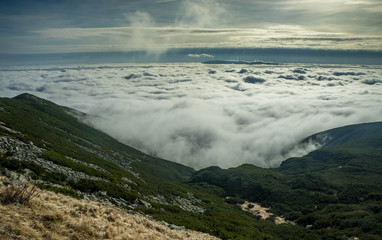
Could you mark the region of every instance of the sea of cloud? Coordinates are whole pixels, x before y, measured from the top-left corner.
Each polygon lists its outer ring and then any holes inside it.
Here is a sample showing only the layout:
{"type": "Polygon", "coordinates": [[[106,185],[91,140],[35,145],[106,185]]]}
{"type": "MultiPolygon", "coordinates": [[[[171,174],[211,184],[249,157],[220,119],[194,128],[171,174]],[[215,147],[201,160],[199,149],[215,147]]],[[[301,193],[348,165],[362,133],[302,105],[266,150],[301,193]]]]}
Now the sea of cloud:
{"type": "Polygon", "coordinates": [[[188,165],[197,169],[213,165],[224,167],[233,167],[245,163],[250,163],[263,167],[276,167],[287,157],[303,155],[317,147],[312,143],[303,147],[296,147],[301,140],[315,133],[344,125],[382,120],[382,67],[378,66],[268,65],[206,65],[197,63],[187,64],[173,64],[81,66],[38,67],[0,69],[0,96],[5,97],[12,97],[24,92],[30,93],[103,118],[90,119],[93,125],[121,141],[150,154],[188,165]]]}

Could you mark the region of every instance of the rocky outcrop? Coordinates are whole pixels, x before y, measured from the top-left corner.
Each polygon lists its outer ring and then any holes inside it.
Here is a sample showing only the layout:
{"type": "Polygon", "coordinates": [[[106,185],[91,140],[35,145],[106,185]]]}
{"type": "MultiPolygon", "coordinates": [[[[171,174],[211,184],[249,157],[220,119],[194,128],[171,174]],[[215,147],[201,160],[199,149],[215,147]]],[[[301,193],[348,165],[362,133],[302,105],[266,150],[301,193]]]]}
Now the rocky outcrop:
{"type": "Polygon", "coordinates": [[[199,213],[201,214],[205,212],[205,209],[199,206],[199,205],[203,204],[201,200],[196,198],[193,194],[189,193],[187,193],[187,197],[176,196],[172,196],[171,199],[166,199],[164,196],[160,195],[152,196],[154,195],[148,196],[147,195],[146,199],[152,202],[153,202],[166,205],[172,205],[177,206],[182,209],[186,211],[195,213],[199,213]]]}
{"type": "Polygon", "coordinates": [[[179,196],[175,196],[173,201],[173,205],[179,206],[182,209],[186,211],[197,213],[204,213],[205,209],[195,204],[201,204],[202,202],[201,200],[196,198],[193,194],[189,193],[187,193],[187,198],[184,198],[179,196]]]}
{"type": "MultiPolygon", "coordinates": [[[[97,180],[106,181],[110,181],[103,178],[92,176],[82,172],[76,171],[70,168],[64,166],[58,165],[52,162],[39,157],[38,156],[45,150],[35,146],[31,141],[27,144],[17,139],[12,138],[7,136],[0,136],[0,150],[4,153],[8,153],[12,154],[12,159],[18,161],[29,161],[34,162],[39,165],[46,169],[47,171],[60,173],[66,176],[70,180],[77,181],[81,179],[97,180]]],[[[84,163],[79,161],[82,165],[84,163]]]]}

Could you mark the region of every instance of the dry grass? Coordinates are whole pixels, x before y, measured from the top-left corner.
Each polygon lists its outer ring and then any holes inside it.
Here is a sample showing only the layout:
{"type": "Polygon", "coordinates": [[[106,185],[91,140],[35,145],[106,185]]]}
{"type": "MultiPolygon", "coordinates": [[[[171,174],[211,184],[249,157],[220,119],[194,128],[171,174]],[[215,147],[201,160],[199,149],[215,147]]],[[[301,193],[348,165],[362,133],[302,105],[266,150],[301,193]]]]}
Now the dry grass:
{"type": "MultiPolygon", "coordinates": [[[[262,220],[265,220],[269,218],[269,217],[273,215],[273,213],[269,213],[270,208],[266,208],[256,203],[246,201],[241,205],[240,205],[242,210],[250,213],[256,216],[260,216],[261,221],[262,220]]],[[[275,224],[281,224],[286,223],[294,225],[296,224],[293,221],[285,220],[285,218],[279,216],[275,216],[275,221],[274,219],[275,224]]]]}
{"type": "MultiPolygon", "coordinates": [[[[66,196],[47,191],[43,191],[37,190],[38,195],[25,204],[19,206],[12,204],[4,205],[0,203],[0,238],[5,240],[10,239],[68,239],[72,240],[81,239],[150,239],[217,239],[209,235],[188,230],[179,231],[170,229],[156,222],[140,216],[134,216],[119,208],[105,206],[99,203],[85,200],[79,200],[66,196]]],[[[0,191],[4,191],[5,187],[0,185],[0,191]]]]}
{"type": "Polygon", "coordinates": [[[260,216],[262,220],[264,220],[268,218],[274,214],[267,212],[271,209],[270,208],[266,208],[256,203],[253,203],[246,201],[241,205],[240,205],[242,210],[248,212],[252,213],[253,215],[260,216]]]}

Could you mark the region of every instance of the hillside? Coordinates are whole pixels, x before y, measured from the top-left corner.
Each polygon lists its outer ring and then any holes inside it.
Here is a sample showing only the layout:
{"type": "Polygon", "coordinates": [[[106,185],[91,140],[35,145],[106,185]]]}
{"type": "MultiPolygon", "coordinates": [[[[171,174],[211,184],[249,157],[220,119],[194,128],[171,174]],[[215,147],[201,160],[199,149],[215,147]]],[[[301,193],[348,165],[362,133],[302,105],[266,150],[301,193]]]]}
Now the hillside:
{"type": "Polygon", "coordinates": [[[311,136],[301,143],[312,141],[321,147],[317,150],[312,152],[301,158],[294,158],[288,159],[281,164],[279,171],[287,174],[319,171],[323,171],[332,168],[345,168],[347,170],[361,171],[378,174],[382,173],[381,165],[382,145],[382,122],[366,123],[342,127],[319,133],[311,136]]]}
{"type": "Polygon", "coordinates": [[[280,167],[275,169],[263,169],[247,164],[235,168],[225,169],[214,167],[207,168],[194,173],[191,182],[205,182],[223,188],[228,195],[236,196],[229,201],[237,201],[250,200],[271,208],[273,212],[284,215],[286,219],[294,221],[298,224],[314,229],[334,229],[347,235],[360,236],[364,239],[380,239],[382,235],[382,178],[382,122],[348,126],[331,130],[314,135],[306,139],[320,141],[321,148],[303,157],[288,159],[282,163],[280,167]]]}
{"type": "MultiPolygon", "coordinates": [[[[346,145],[354,145],[352,146],[358,145],[360,147],[370,146],[370,141],[368,145],[359,145],[360,142],[369,138],[373,135],[380,134],[382,133],[382,122],[376,122],[372,123],[366,123],[347,126],[341,127],[334,129],[329,130],[315,134],[305,139],[303,142],[312,141],[320,143],[320,148],[329,148],[338,147],[346,145]]],[[[373,147],[382,146],[377,141],[373,147]]]]}
{"type": "Polygon", "coordinates": [[[186,166],[150,156],[123,144],[86,124],[87,115],[28,94],[23,94],[14,98],[0,98],[0,172],[10,178],[11,184],[19,184],[23,181],[32,182],[42,189],[64,194],[75,198],[95,201],[107,206],[116,206],[133,213],[147,215],[176,228],[185,228],[200,231],[224,239],[339,239],[357,237],[364,239],[380,239],[382,226],[382,188],[381,145],[380,123],[331,130],[331,143],[301,158],[288,159],[278,169],[264,169],[248,164],[234,168],[226,169],[211,167],[198,171],[186,166]],[[268,218],[262,218],[256,211],[261,211],[268,218]]]}
{"type": "MultiPolygon", "coordinates": [[[[205,234],[187,230],[176,230],[143,216],[136,215],[132,215],[121,209],[115,207],[102,205],[101,203],[87,200],[81,200],[48,191],[37,190],[36,195],[28,203],[21,206],[8,204],[8,205],[0,204],[0,238],[4,240],[19,239],[122,239],[120,240],[151,239],[217,239],[217,238],[205,234]]],[[[0,192],[3,196],[7,188],[1,185],[3,180],[7,180],[4,177],[0,183],[0,192]]]]}

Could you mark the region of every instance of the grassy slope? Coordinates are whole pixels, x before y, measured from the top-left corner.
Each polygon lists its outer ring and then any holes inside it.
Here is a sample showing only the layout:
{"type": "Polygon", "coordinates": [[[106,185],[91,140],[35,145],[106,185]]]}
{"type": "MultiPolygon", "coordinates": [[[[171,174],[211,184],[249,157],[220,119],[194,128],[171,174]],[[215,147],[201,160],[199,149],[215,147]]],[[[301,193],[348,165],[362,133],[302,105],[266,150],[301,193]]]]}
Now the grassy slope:
{"type": "MultiPolygon", "coordinates": [[[[105,206],[99,203],[86,200],[80,200],[57,194],[45,191],[38,190],[37,195],[21,207],[13,204],[6,205],[0,204],[0,238],[4,240],[9,239],[69,239],[132,239],[193,239],[197,240],[202,239],[217,239],[209,235],[187,230],[172,230],[166,227],[144,217],[131,215],[126,212],[114,207],[105,206]]],[[[0,185],[0,193],[6,192],[6,187],[0,185]]]]}

